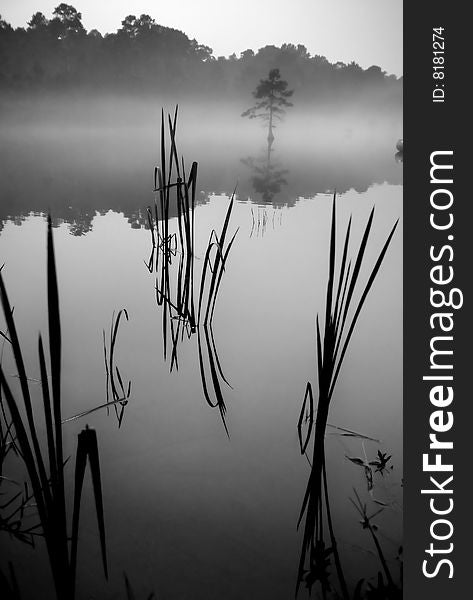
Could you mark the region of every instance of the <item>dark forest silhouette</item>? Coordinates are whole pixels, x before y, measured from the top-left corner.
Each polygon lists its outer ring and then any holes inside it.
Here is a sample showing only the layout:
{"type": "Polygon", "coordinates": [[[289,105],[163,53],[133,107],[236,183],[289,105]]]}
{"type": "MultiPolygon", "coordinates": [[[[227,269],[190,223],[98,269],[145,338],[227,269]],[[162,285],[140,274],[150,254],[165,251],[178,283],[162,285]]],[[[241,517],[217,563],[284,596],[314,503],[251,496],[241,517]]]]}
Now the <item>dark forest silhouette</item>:
{"type": "Polygon", "coordinates": [[[277,66],[291,82],[299,102],[310,101],[311,105],[327,102],[356,102],[358,97],[366,104],[381,108],[400,107],[402,102],[402,80],[393,75],[387,75],[378,65],[364,69],[354,62],[347,64],[339,62],[332,64],[323,56],[310,54],[304,45],[284,44],[280,47],[269,45],[255,51],[247,49],[238,56],[215,57],[211,48],[192,39],[180,31],[159,25],[150,15],[126,16],[117,32],[103,35],[95,29],[88,31],[83,26],[81,13],[71,6],[63,3],[58,6],[50,19],[40,12],[36,12],[31,18],[26,28],[14,28],[0,17],[0,84],[4,90],[30,91],[87,89],[99,92],[104,90],[149,91],[170,94],[185,92],[223,98],[248,97],[263,74],[277,66]]]}
{"type": "MultiPolygon", "coordinates": [[[[401,118],[403,80],[384,73],[377,65],[364,70],[355,63],[330,63],[324,56],[311,55],[303,45],[266,46],[256,51],[249,49],[227,58],[214,56],[211,48],[190,39],[183,32],[159,25],[150,15],[126,16],[117,32],[103,35],[96,30],[85,31],[80,12],[68,4],[60,4],[49,17],[36,11],[25,28],[14,28],[0,17],[0,106],[3,149],[0,153],[3,176],[2,200],[0,210],[0,230],[8,220],[20,225],[30,212],[41,214],[50,206],[57,221],[69,222],[72,235],[83,235],[90,231],[96,211],[104,215],[109,209],[124,213],[132,228],[147,226],[146,213],[136,207],[136,189],[144,195],[143,206],[148,202],[143,157],[153,149],[149,140],[142,140],[141,152],[127,153],[121,137],[77,138],[73,132],[52,135],[46,147],[40,133],[30,136],[30,130],[48,124],[47,109],[54,114],[53,125],[62,119],[74,125],[77,115],[86,113],[88,122],[101,122],[95,110],[113,97],[116,131],[141,119],[136,110],[124,113],[117,109],[118,99],[134,96],[141,100],[148,97],[153,101],[225,107],[229,115],[237,116],[249,103],[252,94],[271,72],[280,72],[294,93],[295,103],[290,115],[314,114],[319,110],[333,110],[337,116],[343,110],[359,110],[375,125],[386,117],[401,118]],[[126,171],[117,170],[115,161],[117,147],[126,158],[126,171]],[[69,98],[81,100],[79,113],[69,98]],[[82,103],[83,97],[92,100],[91,104],[82,103]],[[43,192],[37,195],[38,184],[43,192]]],[[[285,168],[276,165],[270,156],[261,157],[257,149],[245,163],[251,170],[250,181],[240,181],[239,194],[260,197],[265,201],[282,206],[292,205],[297,197],[305,197],[332,189],[335,176],[340,193],[352,188],[362,192],[375,182],[399,182],[400,173],[367,143],[355,148],[336,149],[336,163],[331,153],[318,154],[317,163],[303,152],[284,158],[285,168]],[[290,191],[280,194],[287,186],[285,173],[292,172],[290,191]]],[[[228,171],[228,163],[247,155],[235,150],[234,156],[214,150],[211,142],[201,145],[199,159],[203,167],[199,178],[205,194],[197,202],[205,202],[209,193],[233,189],[235,173],[228,171]]]]}

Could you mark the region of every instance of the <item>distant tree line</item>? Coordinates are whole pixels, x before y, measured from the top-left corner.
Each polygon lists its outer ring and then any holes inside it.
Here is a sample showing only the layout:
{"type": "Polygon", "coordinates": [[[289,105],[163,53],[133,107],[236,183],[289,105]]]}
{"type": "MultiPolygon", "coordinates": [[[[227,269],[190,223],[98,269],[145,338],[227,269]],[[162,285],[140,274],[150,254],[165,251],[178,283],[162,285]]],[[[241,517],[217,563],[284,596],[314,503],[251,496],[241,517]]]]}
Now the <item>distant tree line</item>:
{"type": "Polygon", "coordinates": [[[400,107],[402,102],[402,80],[393,75],[388,75],[377,65],[364,70],[356,63],[331,63],[323,56],[311,55],[303,45],[284,44],[280,47],[266,46],[255,52],[249,48],[237,56],[215,57],[211,48],[191,39],[181,31],[159,25],[148,15],[127,15],[117,32],[103,35],[95,29],[86,31],[82,23],[82,16],[73,6],[62,3],[54,11],[50,19],[40,12],[33,14],[26,28],[14,28],[0,17],[0,85],[3,90],[66,90],[80,88],[95,90],[159,91],[167,94],[186,93],[209,95],[231,99],[247,97],[264,74],[277,67],[291,83],[299,104],[305,100],[312,104],[355,101],[361,97],[366,102],[386,107],[400,107]]]}

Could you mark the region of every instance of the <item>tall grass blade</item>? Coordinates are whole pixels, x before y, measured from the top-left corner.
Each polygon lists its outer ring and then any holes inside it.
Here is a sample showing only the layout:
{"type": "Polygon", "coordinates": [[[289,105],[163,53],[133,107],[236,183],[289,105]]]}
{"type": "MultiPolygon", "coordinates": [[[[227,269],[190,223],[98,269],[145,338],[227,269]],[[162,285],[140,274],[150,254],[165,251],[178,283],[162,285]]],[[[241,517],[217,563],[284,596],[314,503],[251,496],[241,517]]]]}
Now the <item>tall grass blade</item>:
{"type": "Polygon", "coordinates": [[[53,409],[55,428],[56,462],[58,469],[58,483],[59,489],[57,494],[58,508],[65,530],[65,522],[66,518],[65,511],[64,492],[60,492],[64,487],[63,471],[59,466],[63,464],[63,454],[61,404],[61,327],[60,322],[58,289],[51,215],[48,215],[47,236],[47,278],[48,300],[49,344],[50,354],[53,409]]]}
{"type": "Polygon", "coordinates": [[[38,349],[43,400],[48,447],[48,451],[50,467],[50,474],[54,489],[56,489],[58,478],[58,474],[57,455],[55,445],[55,439],[49,388],[42,338],[39,334],[38,349]]]}
{"type": "Polygon", "coordinates": [[[350,340],[356,324],[357,320],[367,296],[371,288],[382,263],[385,255],[398,224],[398,221],[396,221],[380,253],[366,285],[364,289],[360,300],[358,304],[350,325],[335,372],[329,394],[329,398],[331,398],[336,381],[350,340]]]}
{"type": "Polygon", "coordinates": [[[15,431],[18,446],[21,450],[22,457],[25,463],[33,489],[41,522],[47,523],[46,512],[46,507],[43,495],[42,486],[42,482],[36,468],[36,464],[32,448],[31,448],[28,435],[21,415],[4,374],[0,364],[0,386],[4,393],[4,397],[10,413],[15,431]]]}
{"type": "MultiPolygon", "coordinates": [[[[373,222],[374,207],[369,215],[354,262],[348,258],[352,220],[351,216],[346,230],[341,259],[337,278],[336,253],[336,194],[333,195],[327,286],[325,302],[325,323],[321,330],[318,314],[316,320],[317,364],[319,394],[315,429],[311,470],[304,496],[298,522],[298,527],[305,514],[305,522],[296,589],[296,595],[305,577],[309,590],[316,578],[304,569],[308,558],[310,568],[319,560],[318,549],[324,548],[323,516],[325,511],[328,520],[331,542],[342,596],[344,600],[350,600],[339,555],[336,546],[336,541],[331,517],[325,463],[325,434],[328,423],[329,408],[335,385],[358,318],[368,294],[380,268],[397,226],[396,222],[380,252],[352,316],[350,310],[360,275],[373,222]]],[[[307,386],[298,423],[299,444],[304,455],[312,432],[310,422],[306,438],[302,434],[302,423],[309,403],[308,421],[312,417],[310,382],[307,386]]],[[[365,438],[349,429],[338,428],[344,435],[365,438]]],[[[321,580],[323,596],[325,594],[323,582],[321,580]]]]}
{"type": "Polygon", "coordinates": [[[307,382],[306,390],[298,422],[298,434],[301,453],[304,454],[310,439],[314,420],[314,405],[312,389],[310,382],[307,382]],[[304,440],[302,431],[304,423],[306,419],[307,401],[309,401],[308,412],[308,429],[304,440]]]}
{"type": "Polygon", "coordinates": [[[127,396],[121,397],[115,400],[107,401],[107,402],[87,410],[81,412],[77,414],[62,420],[63,424],[82,418],[104,408],[110,409],[110,407],[120,403],[126,402],[128,396],[127,392],[127,396]]]}
{"type": "MultiPolygon", "coordinates": [[[[37,434],[27,376],[12,310],[9,301],[2,274],[0,270],[0,295],[5,319],[10,338],[15,361],[17,367],[20,384],[27,420],[32,442],[32,450],[33,462],[30,466],[30,468],[38,469],[38,475],[42,484],[48,480],[45,469],[37,434]]],[[[45,501],[50,500],[49,489],[44,491],[45,501]]]]}
{"type": "Polygon", "coordinates": [[[91,470],[96,510],[101,548],[102,560],[105,576],[108,580],[107,552],[106,548],[105,527],[103,501],[99,457],[97,437],[95,430],[86,428],[89,437],[88,444],[88,448],[89,462],[91,470]]]}

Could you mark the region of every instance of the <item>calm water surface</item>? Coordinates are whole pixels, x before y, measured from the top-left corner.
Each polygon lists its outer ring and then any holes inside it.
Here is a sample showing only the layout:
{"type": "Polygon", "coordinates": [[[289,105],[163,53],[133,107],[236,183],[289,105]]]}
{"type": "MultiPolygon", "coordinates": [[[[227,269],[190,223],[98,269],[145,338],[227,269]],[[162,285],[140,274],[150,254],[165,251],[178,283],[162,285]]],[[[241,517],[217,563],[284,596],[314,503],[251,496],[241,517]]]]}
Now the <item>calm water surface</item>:
{"type": "MultiPolygon", "coordinates": [[[[177,371],[163,356],[162,308],[156,305],[155,280],[145,266],[152,247],[144,210],[154,199],[150,191],[156,139],[143,131],[94,133],[95,144],[74,138],[78,147],[57,166],[62,143],[56,132],[46,145],[43,138],[16,138],[17,150],[36,175],[27,177],[22,190],[11,158],[10,184],[2,206],[3,229],[0,234],[0,260],[26,355],[29,377],[39,378],[36,350],[37,332],[47,332],[45,273],[46,210],[50,206],[57,225],[54,231],[60,293],[63,342],[63,414],[67,417],[106,402],[102,330],[109,329],[113,312],[126,307],[130,321],[121,323],[115,356],[123,376],[133,384],[120,429],[114,414],[102,410],[63,426],[67,454],[74,454],[78,432],[88,423],[98,431],[111,576],[108,585],[103,579],[91,484],[87,475],[81,519],[78,568],[78,598],[124,598],[123,572],[127,574],[139,599],[152,591],[165,600],[293,598],[302,536],[296,526],[310,467],[298,448],[297,423],[307,380],[317,386],[315,316],[324,310],[331,210],[330,190],[341,190],[337,208],[340,233],[352,213],[356,247],[372,206],[377,207],[363,274],[365,280],[395,220],[402,215],[402,166],[394,158],[395,138],[341,133],[339,141],[307,139],[303,151],[281,132],[273,157],[279,183],[266,193],[253,168],[264,152],[264,133],[259,141],[235,135],[235,144],[211,141],[202,148],[195,138],[183,136],[180,149],[189,161],[199,160],[199,202],[195,211],[196,233],[195,266],[197,280],[211,228],[220,230],[233,186],[240,183],[229,232],[238,231],[217,301],[213,331],[221,365],[231,387],[223,385],[229,438],[217,409],[209,408],[202,392],[196,335],[179,343],[177,371]],[[30,153],[42,145],[44,151],[35,164],[30,153]]],[[[379,500],[388,506],[376,519],[381,542],[395,574],[402,520],[402,272],[402,229],[398,229],[358,322],[332,401],[329,423],[378,439],[380,443],[343,436],[333,426],[327,429],[327,470],[334,523],[349,582],[374,577],[380,567],[373,544],[350,500],[354,486],[365,501],[379,500]],[[391,454],[392,471],[375,477],[370,496],[363,470],[345,457],[375,458],[378,449],[391,454]]],[[[25,598],[47,598],[52,587],[41,541],[34,550],[0,537],[2,565],[10,558],[19,573],[28,572],[21,585],[25,598]]],[[[4,369],[16,389],[14,360],[5,352],[4,369]]],[[[31,382],[31,389],[39,403],[39,385],[31,382]]],[[[73,466],[66,468],[72,491],[73,466]]],[[[13,460],[10,472],[22,476],[13,460]]]]}

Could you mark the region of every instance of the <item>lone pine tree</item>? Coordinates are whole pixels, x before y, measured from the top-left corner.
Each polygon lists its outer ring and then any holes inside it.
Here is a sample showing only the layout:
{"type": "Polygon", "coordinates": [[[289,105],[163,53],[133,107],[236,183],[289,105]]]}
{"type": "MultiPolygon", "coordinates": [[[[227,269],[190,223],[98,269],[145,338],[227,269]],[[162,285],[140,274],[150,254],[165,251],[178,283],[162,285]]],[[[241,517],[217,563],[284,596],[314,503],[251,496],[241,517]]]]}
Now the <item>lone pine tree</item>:
{"type": "Polygon", "coordinates": [[[258,101],[255,104],[240,115],[251,119],[258,118],[268,122],[268,152],[270,152],[271,146],[274,140],[273,128],[275,127],[274,120],[282,118],[286,108],[294,105],[288,100],[293,94],[293,90],[287,90],[288,82],[281,79],[280,70],[276,68],[270,71],[267,79],[261,80],[253,94],[254,98],[258,101]]]}

